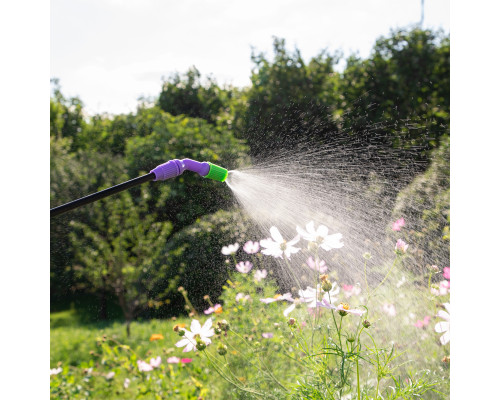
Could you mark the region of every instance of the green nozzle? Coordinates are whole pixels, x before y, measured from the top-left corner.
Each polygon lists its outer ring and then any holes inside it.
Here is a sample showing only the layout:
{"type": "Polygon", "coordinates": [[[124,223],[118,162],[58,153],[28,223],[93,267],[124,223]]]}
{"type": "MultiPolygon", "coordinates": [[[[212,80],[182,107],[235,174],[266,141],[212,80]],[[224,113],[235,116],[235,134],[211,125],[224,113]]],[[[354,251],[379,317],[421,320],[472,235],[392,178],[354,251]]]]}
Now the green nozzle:
{"type": "Polygon", "coordinates": [[[212,179],[217,181],[224,182],[226,179],[228,174],[228,170],[212,163],[208,162],[208,163],[210,167],[208,174],[204,177],[207,178],[212,179]]]}

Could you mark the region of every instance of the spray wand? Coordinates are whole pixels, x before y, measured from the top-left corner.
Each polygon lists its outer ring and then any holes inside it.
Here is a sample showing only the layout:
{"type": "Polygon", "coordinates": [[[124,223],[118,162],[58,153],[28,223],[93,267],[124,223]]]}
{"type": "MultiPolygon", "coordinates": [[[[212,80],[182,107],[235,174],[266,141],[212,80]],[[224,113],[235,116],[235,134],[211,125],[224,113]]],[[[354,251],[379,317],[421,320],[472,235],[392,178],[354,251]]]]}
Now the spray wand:
{"type": "Polygon", "coordinates": [[[226,180],[228,174],[228,170],[209,162],[200,162],[189,159],[177,160],[179,159],[173,159],[156,167],[147,174],[81,198],[51,209],[50,214],[51,217],[56,216],[76,208],[93,202],[138,185],[150,181],[160,181],[176,177],[180,175],[186,170],[198,173],[200,176],[222,182],[226,180]]]}

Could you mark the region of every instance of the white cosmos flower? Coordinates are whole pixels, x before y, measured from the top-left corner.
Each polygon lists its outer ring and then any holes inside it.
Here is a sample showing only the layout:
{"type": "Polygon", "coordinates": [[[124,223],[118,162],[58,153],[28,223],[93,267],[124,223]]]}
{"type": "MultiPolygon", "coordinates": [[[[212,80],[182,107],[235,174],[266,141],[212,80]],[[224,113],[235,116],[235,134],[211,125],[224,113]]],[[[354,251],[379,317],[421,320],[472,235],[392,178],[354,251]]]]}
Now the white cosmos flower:
{"type": "Polygon", "coordinates": [[[210,337],[214,335],[214,330],[212,327],[212,319],[208,318],[203,327],[201,325],[199,321],[195,319],[192,320],[191,325],[191,331],[185,330],[184,338],[176,343],[176,347],[184,347],[183,352],[188,352],[192,350],[196,351],[196,340],[195,336],[199,335],[200,340],[204,342],[208,346],[211,342],[210,337]]]}
{"type": "Polygon", "coordinates": [[[284,312],[284,316],[286,317],[295,309],[298,304],[302,303],[306,303],[307,307],[312,308],[317,306],[317,302],[323,300],[329,301],[331,299],[332,302],[336,300],[336,296],[340,290],[336,282],[333,282],[330,292],[326,292],[322,291],[321,286],[317,284],[317,289],[308,286],[305,290],[299,290],[299,299],[295,300],[293,304],[288,307],[284,312]]]}
{"type": "Polygon", "coordinates": [[[56,375],[60,373],[63,369],[60,367],[56,368],[50,369],[50,375],[56,375]]]}
{"type": "Polygon", "coordinates": [[[238,243],[234,243],[227,246],[223,246],[221,252],[224,255],[230,255],[236,253],[239,248],[239,244],[238,243]]]}
{"type": "Polygon", "coordinates": [[[273,302],[280,301],[284,300],[292,302],[294,301],[292,296],[291,293],[286,293],[282,295],[280,295],[278,294],[271,298],[268,298],[260,299],[260,301],[266,304],[272,303],[273,302]]]}
{"type": "Polygon", "coordinates": [[[160,366],[161,362],[162,361],[160,356],[153,358],[150,360],[150,365],[154,368],[158,368],[160,366]]]}
{"type": "Polygon", "coordinates": [[[336,306],[325,299],[324,298],[321,302],[317,302],[317,306],[335,310],[340,311],[345,313],[349,313],[354,315],[361,316],[365,311],[366,310],[350,309],[348,305],[344,303],[341,303],[337,306],[336,306]]]}
{"type": "Polygon", "coordinates": [[[296,228],[299,235],[306,240],[310,242],[314,242],[326,251],[329,251],[336,248],[340,248],[344,245],[341,241],[343,235],[339,233],[336,234],[328,235],[328,229],[325,225],[320,225],[317,230],[315,230],[313,221],[310,221],[306,226],[305,232],[301,227],[297,226],[296,228]]]}
{"type": "Polygon", "coordinates": [[[450,303],[445,303],[443,304],[447,311],[441,310],[438,311],[437,316],[441,317],[445,321],[438,322],[435,326],[435,331],[438,333],[445,333],[440,337],[440,341],[442,345],[446,345],[450,340],[450,303]]]}
{"type": "Polygon", "coordinates": [[[270,228],[271,238],[264,239],[260,241],[260,245],[263,249],[262,248],[262,253],[266,255],[270,255],[282,258],[283,252],[287,258],[290,258],[291,254],[295,254],[301,250],[292,246],[300,240],[300,236],[298,235],[293,239],[289,241],[284,240],[277,227],[273,226],[270,228]]]}

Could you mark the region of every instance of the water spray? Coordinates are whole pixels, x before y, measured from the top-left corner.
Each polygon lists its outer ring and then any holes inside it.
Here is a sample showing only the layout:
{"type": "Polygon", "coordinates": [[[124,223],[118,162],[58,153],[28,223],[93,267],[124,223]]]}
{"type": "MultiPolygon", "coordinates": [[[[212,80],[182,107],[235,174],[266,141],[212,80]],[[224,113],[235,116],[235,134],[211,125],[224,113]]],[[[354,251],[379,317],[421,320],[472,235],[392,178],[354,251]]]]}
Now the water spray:
{"type": "Polygon", "coordinates": [[[186,170],[198,173],[202,177],[221,182],[225,181],[228,175],[228,170],[210,162],[200,162],[189,159],[178,160],[174,159],[159,165],[147,174],[103,190],[51,209],[50,212],[51,217],[56,216],[82,206],[149,181],[160,181],[174,178],[182,174],[186,170]]]}

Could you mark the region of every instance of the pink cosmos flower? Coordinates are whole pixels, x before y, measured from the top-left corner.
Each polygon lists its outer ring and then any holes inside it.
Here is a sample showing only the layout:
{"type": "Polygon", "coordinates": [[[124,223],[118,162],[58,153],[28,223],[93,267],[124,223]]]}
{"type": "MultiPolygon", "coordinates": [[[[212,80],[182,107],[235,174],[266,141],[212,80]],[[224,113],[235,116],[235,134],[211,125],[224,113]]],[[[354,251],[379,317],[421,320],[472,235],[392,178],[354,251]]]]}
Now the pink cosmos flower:
{"type": "Polygon", "coordinates": [[[443,272],[443,277],[448,280],[450,280],[450,267],[444,267],[443,272]]]}
{"type": "Polygon", "coordinates": [[[268,339],[272,338],[274,336],[273,333],[269,332],[264,332],[263,334],[262,332],[262,337],[268,339]]]}
{"type": "Polygon", "coordinates": [[[425,316],[423,320],[417,320],[417,322],[413,325],[418,328],[422,328],[428,326],[431,319],[431,317],[429,316],[425,316]]]}
{"type": "Polygon", "coordinates": [[[230,255],[236,253],[239,248],[239,244],[238,243],[234,243],[227,246],[223,246],[221,252],[224,255],[230,255]]]}
{"type": "Polygon", "coordinates": [[[254,279],[256,282],[260,282],[261,280],[266,278],[267,276],[267,270],[265,269],[261,269],[263,270],[255,270],[254,275],[254,279]]]}
{"type": "Polygon", "coordinates": [[[160,356],[153,358],[150,360],[150,365],[154,368],[158,368],[160,366],[161,362],[162,361],[160,356]]]}
{"type": "Polygon", "coordinates": [[[248,273],[253,268],[253,264],[251,262],[247,261],[243,262],[244,261],[240,262],[236,265],[236,269],[241,273],[248,273]]]}
{"type": "Polygon", "coordinates": [[[311,255],[307,260],[307,265],[312,269],[322,274],[326,273],[328,269],[324,260],[320,260],[316,261],[311,255]]]}
{"type": "Polygon", "coordinates": [[[393,231],[400,231],[403,226],[405,225],[405,221],[404,218],[401,218],[399,219],[393,223],[392,228],[393,231]]]}
{"type": "Polygon", "coordinates": [[[332,288],[329,292],[325,292],[321,289],[321,285],[317,285],[316,289],[308,286],[305,290],[298,290],[299,298],[294,300],[293,304],[283,311],[284,316],[286,317],[295,309],[298,304],[302,303],[306,303],[308,310],[315,309],[317,306],[317,302],[323,299],[326,301],[336,301],[336,296],[340,290],[336,282],[332,282],[332,288]]]}
{"type": "Polygon", "coordinates": [[[167,363],[172,364],[177,364],[182,360],[179,358],[174,356],[167,358],[167,363]]]}
{"type": "Polygon", "coordinates": [[[130,383],[130,379],[129,378],[125,378],[123,385],[126,390],[128,388],[130,383]]]}
{"type": "Polygon", "coordinates": [[[204,314],[208,315],[214,313],[218,314],[222,313],[222,307],[220,304],[216,304],[212,307],[210,307],[206,310],[204,310],[204,314]]]}
{"type": "Polygon", "coordinates": [[[113,371],[109,372],[109,373],[105,375],[105,379],[108,380],[110,380],[114,378],[115,374],[115,373],[116,372],[113,371]]]}
{"type": "Polygon", "coordinates": [[[282,256],[284,253],[287,258],[291,258],[291,254],[294,254],[300,251],[300,249],[293,246],[300,240],[300,236],[298,235],[293,239],[289,241],[285,241],[278,229],[274,226],[270,227],[271,238],[264,239],[260,241],[260,244],[263,249],[261,254],[270,255],[277,258],[283,258],[282,256]]]}
{"type": "Polygon", "coordinates": [[[176,343],[176,347],[184,347],[183,352],[188,352],[193,350],[197,352],[196,345],[196,341],[195,336],[198,335],[200,340],[204,342],[208,346],[211,342],[210,336],[211,338],[215,333],[212,327],[212,319],[208,318],[203,327],[201,325],[199,321],[195,319],[192,320],[191,325],[191,331],[184,329],[185,333],[182,339],[176,343]]]}
{"type": "Polygon", "coordinates": [[[140,360],[137,361],[138,368],[140,372],[148,372],[153,370],[153,367],[148,363],[144,361],[140,360]]]}
{"type": "Polygon", "coordinates": [[[258,253],[259,249],[260,249],[259,242],[257,242],[247,241],[244,245],[243,250],[248,254],[253,254],[258,253]]]}
{"type": "Polygon", "coordinates": [[[361,293],[361,289],[359,286],[347,285],[343,285],[342,289],[343,288],[345,296],[348,298],[354,295],[358,295],[361,293]]]}
{"type": "Polygon", "coordinates": [[[446,345],[450,340],[450,303],[444,303],[445,310],[447,311],[441,310],[438,311],[437,315],[445,321],[438,322],[435,326],[435,331],[438,333],[445,333],[440,337],[440,341],[442,345],[446,345]]]}
{"type": "Polygon", "coordinates": [[[437,290],[435,287],[431,287],[431,294],[435,295],[436,296],[443,296],[447,295],[450,291],[450,281],[446,280],[444,280],[439,283],[439,287],[437,290]]]}
{"type": "Polygon", "coordinates": [[[402,254],[406,253],[407,249],[408,249],[409,245],[405,243],[402,239],[398,239],[396,244],[395,249],[396,253],[401,254],[402,254]]]}
{"type": "Polygon", "coordinates": [[[190,358],[182,358],[181,361],[182,365],[183,364],[191,363],[192,361],[192,359],[190,358]]]}
{"type": "Polygon", "coordinates": [[[394,317],[396,314],[396,310],[394,304],[391,304],[385,303],[382,308],[383,312],[384,312],[388,315],[392,317],[394,317]]]}

